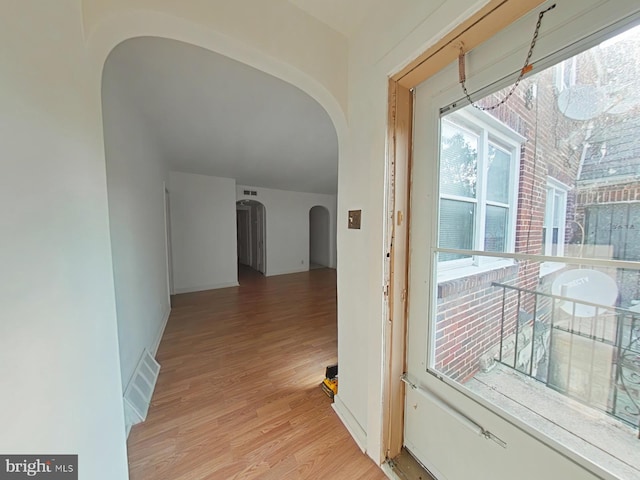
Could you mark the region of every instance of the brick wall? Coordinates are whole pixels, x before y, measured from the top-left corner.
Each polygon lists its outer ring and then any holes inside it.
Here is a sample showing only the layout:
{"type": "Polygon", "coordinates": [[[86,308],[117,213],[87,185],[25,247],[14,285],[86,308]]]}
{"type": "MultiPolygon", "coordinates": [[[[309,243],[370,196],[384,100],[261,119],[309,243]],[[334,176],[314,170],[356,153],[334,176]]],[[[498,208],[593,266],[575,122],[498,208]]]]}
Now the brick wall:
{"type": "MultiPolygon", "coordinates": [[[[518,269],[516,265],[493,270],[483,273],[445,282],[438,284],[437,301],[437,313],[435,329],[436,351],[435,365],[438,370],[457,380],[464,382],[473,376],[478,370],[478,361],[480,356],[493,345],[499,342],[501,329],[502,303],[502,289],[491,286],[493,282],[502,283],[513,281],[517,276],[518,269]]],[[[515,309],[514,304],[507,307],[507,315],[515,309]]]]}

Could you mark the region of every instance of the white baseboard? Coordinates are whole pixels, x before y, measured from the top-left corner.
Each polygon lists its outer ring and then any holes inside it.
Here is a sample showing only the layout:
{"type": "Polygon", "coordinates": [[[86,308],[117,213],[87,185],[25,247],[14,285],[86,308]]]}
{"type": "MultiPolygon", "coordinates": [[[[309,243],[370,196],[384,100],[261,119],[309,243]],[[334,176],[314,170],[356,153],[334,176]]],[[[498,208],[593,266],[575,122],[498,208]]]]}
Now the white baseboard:
{"type": "Polygon", "coordinates": [[[352,436],[363,453],[366,453],[366,449],[367,435],[364,429],[362,428],[353,415],[341,400],[339,396],[335,396],[332,406],[334,410],[351,435],[352,436]]]}
{"type": "Polygon", "coordinates": [[[171,311],[171,307],[169,306],[164,316],[162,323],[155,340],[150,351],[153,357],[155,358],[158,349],[168,322],[170,315],[171,311]]]}
{"type": "Polygon", "coordinates": [[[308,266],[297,269],[278,271],[273,272],[268,270],[265,276],[269,277],[274,276],[291,274],[296,273],[308,272],[309,271],[309,267],[308,266]]]}
{"type": "Polygon", "coordinates": [[[181,288],[174,288],[174,294],[190,293],[202,291],[218,289],[232,287],[236,287],[240,285],[237,281],[235,282],[221,283],[212,285],[200,286],[189,287],[181,288]]]}

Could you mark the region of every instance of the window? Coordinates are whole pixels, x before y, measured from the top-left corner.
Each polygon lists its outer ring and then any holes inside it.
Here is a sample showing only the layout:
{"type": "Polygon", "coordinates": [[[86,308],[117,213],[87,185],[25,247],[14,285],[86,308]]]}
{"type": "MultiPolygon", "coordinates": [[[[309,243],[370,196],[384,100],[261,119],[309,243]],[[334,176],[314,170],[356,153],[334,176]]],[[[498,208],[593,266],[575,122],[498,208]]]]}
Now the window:
{"type": "MultiPolygon", "coordinates": [[[[425,105],[425,113],[415,115],[436,134],[439,120],[427,117],[440,107],[439,140],[423,147],[432,155],[439,144],[438,170],[424,168],[425,177],[437,175],[439,223],[437,235],[429,236],[430,253],[428,278],[434,278],[427,307],[426,349],[410,371],[425,371],[451,387],[479,397],[500,412],[505,412],[612,471],[620,478],[640,478],[640,458],[637,453],[640,418],[640,239],[640,155],[640,81],[629,84],[624,106],[614,92],[619,89],[614,71],[640,68],[640,26],[625,35],[580,54],[580,80],[591,81],[584,91],[596,91],[606,104],[600,110],[592,109],[593,97],[586,95],[556,95],[556,72],[562,71],[575,78],[575,60],[564,61],[560,66],[539,71],[522,81],[521,92],[534,85],[537,92],[529,108],[524,94],[515,94],[499,107],[485,114],[468,105],[451,112],[461,102],[437,103],[440,97],[419,97],[429,89],[418,90],[416,105],[425,105]]],[[[509,87],[476,101],[493,104],[508,95],[509,87]]],[[[432,157],[416,152],[415,159],[427,164],[432,157]]],[[[411,227],[420,232],[417,221],[411,227]]]]}
{"type": "Polygon", "coordinates": [[[543,228],[543,254],[549,256],[562,256],[564,252],[564,245],[566,214],[566,191],[549,183],[547,187],[545,214],[543,228]]]}
{"type": "MultiPolygon", "coordinates": [[[[547,183],[545,206],[542,234],[542,243],[541,254],[547,256],[563,256],[565,253],[565,242],[567,222],[567,194],[569,187],[554,179],[549,176],[547,183]]],[[[541,262],[539,275],[542,277],[561,269],[565,265],[555,262],[541,262]]]]}
{"type": "MultiPolygon", "coordinates": [[[[459,112],[442,119],[441,127],[440,197],[439,212],[439,247],[444,249],[467,250],[481,250],[493,252],[512,251],[515,234],[515,209],[520,148],[522,139],[517,133],[494,118],[481,112],[459,112]]],[[[487,260],[458,253],[442,253],[439,258],[444,268],[479,265],[487,260]]]]}

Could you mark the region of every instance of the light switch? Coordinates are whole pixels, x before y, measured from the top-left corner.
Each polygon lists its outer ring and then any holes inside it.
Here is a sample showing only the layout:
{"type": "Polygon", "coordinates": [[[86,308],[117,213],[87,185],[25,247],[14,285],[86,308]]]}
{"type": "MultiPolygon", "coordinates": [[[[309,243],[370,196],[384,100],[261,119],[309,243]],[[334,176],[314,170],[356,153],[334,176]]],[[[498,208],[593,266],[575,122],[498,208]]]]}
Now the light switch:
{"type": "Polygon", "coordinates": [[[348,228],[351,229],[360,229],[361,227],[361,210],[350,210],[348,213],[348,228]]]}

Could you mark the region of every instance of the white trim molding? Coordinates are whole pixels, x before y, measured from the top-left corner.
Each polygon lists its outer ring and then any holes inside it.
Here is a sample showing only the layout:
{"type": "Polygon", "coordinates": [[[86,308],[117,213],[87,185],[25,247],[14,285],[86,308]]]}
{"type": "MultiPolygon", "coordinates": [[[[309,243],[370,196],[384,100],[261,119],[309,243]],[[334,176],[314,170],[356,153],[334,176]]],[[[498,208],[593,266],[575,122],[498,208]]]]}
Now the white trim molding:
{"type": "Polygon", "coordinates": [[[339,397],[336,394],[332,407],[335,412],[353,438],[363,453],[366,453],[367,435],[364,429],[360,425],[356,419],[339,397]]]}

